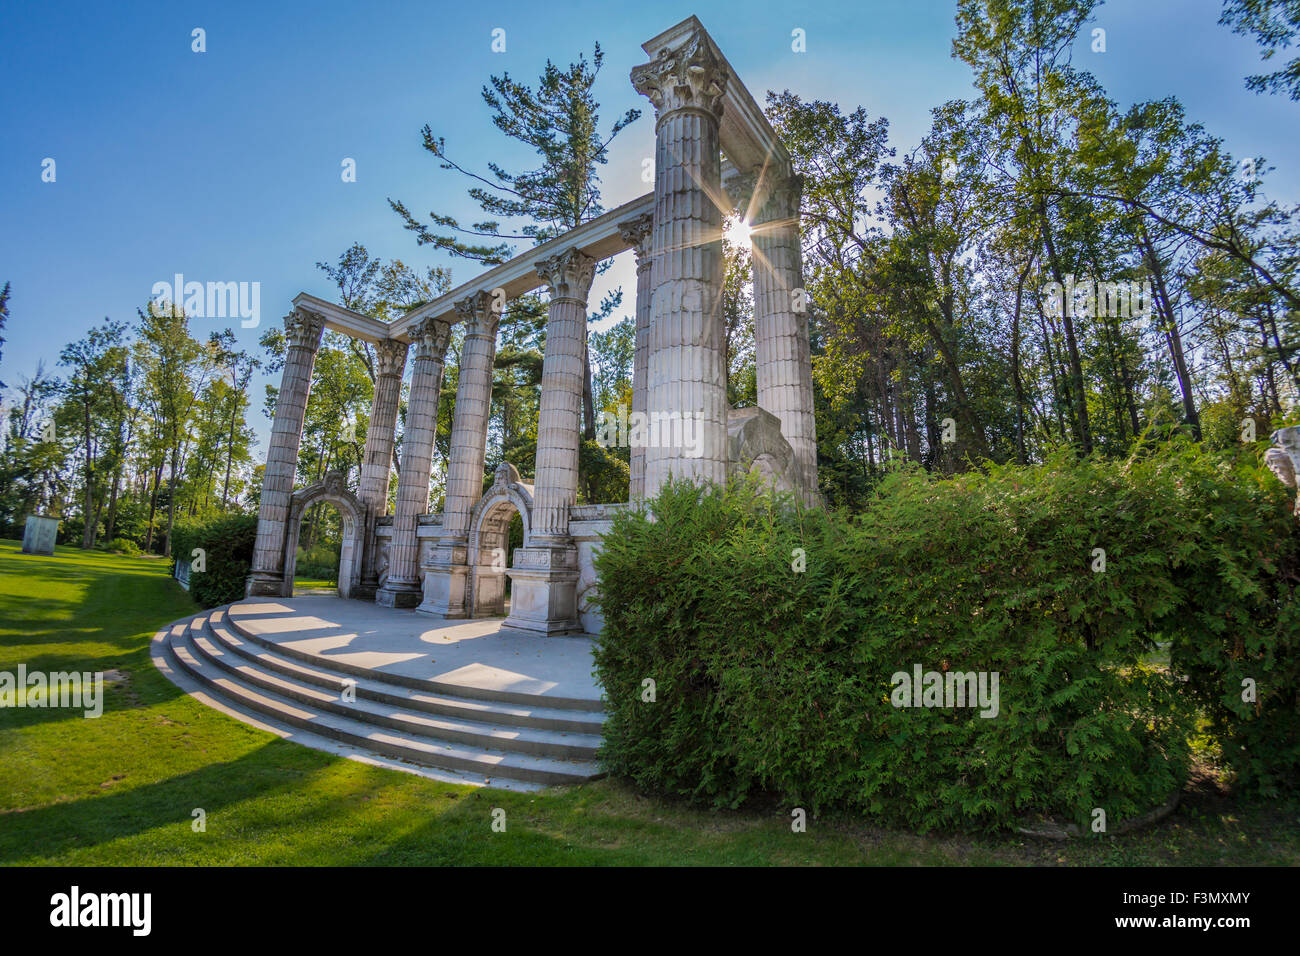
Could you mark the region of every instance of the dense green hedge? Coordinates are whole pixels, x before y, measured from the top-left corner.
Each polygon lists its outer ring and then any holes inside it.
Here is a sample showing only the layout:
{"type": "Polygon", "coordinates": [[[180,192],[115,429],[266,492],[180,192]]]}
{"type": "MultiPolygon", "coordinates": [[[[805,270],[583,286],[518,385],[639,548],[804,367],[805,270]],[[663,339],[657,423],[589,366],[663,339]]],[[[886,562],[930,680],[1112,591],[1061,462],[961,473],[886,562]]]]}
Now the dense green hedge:
{"type": "Polygon", "coordinates": [[[1039,468],[998,467],[945,480],[907,469],[884,480],[866,514],[851,517],[778,505],[745,483],[722,490],[670,484],[652,504],[654,520],[637,511],[618,516],[597,560],[605,628],[595,659],[608,699],[603,762],[647,789],[731,807],[762,791],[805,809],[836,807],[915,827],[993,828],[1042,815],[1089,825],[1100,807],[1110,828],[1163,802],[1184,784],[1197,704],[1207,706],[1227,758],[1245,782],[1268,792],[1297,770],[1297,540],[1285,489],[1257,465],[1237,465],[1178,444],[1144,460],[1116,463],[1060,457],[1039,468]],[[999,673],[998,716],[982,718],[975,709],[902,708],[891,705],[892,675],[921,670],[999,673]],[[1241,677],[1258,681],[1259,707],[1241,703],[1241,677]],[[1177,675],[1162,666],[1167,641],[1177,675]],[[647,679],[655,681],[655,701],[647,703],[647,679]]]}
{"type": "Polygon", "coordinates": [[[210,608],[243,598],[247,576],[250,572],[257,527],[257,515],[236,514],[222,516],[201,524],[178,525],[173,529],[172,552],[174,556],[190,560],[195,548],[204,548],[206,569],[202,573],[191,569],[190,593],[200,606],[210,608]]]}

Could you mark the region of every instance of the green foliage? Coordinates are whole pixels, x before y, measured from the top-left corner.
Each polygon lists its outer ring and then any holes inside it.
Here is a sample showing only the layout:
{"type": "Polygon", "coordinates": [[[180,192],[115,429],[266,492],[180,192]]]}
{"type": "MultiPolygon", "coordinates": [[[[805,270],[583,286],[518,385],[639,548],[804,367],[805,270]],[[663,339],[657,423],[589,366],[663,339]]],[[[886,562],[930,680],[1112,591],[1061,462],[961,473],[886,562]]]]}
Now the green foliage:
{"type": "Polygon", "coordinates": [[[1184,784],[1197,703],[1210,706],[1218,735],[1241,740],[1224,753],[1244,779],[1272,786],[1295,768],[1296,626],[1293,574],[1283,588],[1278,568],[1295,566],[1297,543],[1283,489],[1261,470],[1179,444],[1126,464],[1058,455],[1038,467],[999,466],[945,480],[908,466],[885,477],[862,516],[802,510],[787,501],[775,502],[746,482],[721,489],[669,484],[646,511],[619,514],[597,560],[605,628],[595,661],[608,697],[603,761],[643,788],[721,806],[736,806],[763,791],[807,809],[840,808],[906,826],[990,829],[1040,815],[1089,824],[1093,808],[1105,808],[1111,828],[1162,803],[1184,784]],[[978,709],[892,707],[893,674],[921,670],[999,673],[998,715],[981,718],[978,709]],[[1233,704],[1242,675],[1254,675],[1262,689],[1259,715],[1233,704]],[[1173,641],[1174,675],[1149,661],[1163,641],[1173,641]],[[1106,571],[1094,571],[1095,547],[1106,549],[1106,571]],[[656,702],[643,701],[645,679],[655,681],[656,702]],[[795,571],[801,548],[807,569],[795,571]]]}
{"type": "Polygon", "coordinates": [[[337,580],[339,556],[337,546],[329,543],[322,543],[310,548],[299,547],[295,564],[296,576],[316,579],[337,580]]]}
{"type": "Polygon", "coordinates": [[[127,538],[117,537],[103,546],[103,550],[114,553],[118,553],[132,556],[139,555],[142,551],[136,542],[127,538]]]}
{"type": "Polygon", "coordinates": [[[205,571],[191,570],[190,593],[200,607],[210,608],[243,598],[246,579],[250,572],[257,527],[257,515],[234,514],[221,516],[205,523],[179,524],[173,529],[173,556],[182,559],[191,559],[195,548],[204,550],[205,571]]]}

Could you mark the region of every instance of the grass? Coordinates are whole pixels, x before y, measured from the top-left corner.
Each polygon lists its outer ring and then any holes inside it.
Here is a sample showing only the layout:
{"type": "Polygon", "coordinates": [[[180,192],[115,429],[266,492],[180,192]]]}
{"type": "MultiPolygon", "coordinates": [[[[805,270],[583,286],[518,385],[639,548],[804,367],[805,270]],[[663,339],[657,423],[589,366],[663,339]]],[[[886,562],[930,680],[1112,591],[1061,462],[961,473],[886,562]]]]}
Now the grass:
{"type": "Polygon", "coordinates": [[[156,628],[197,609],[170,577],[164,560],[59,549],[54,557],[22,555],[17,542],[0,541],[0,669],[104,671],[109,680],[103,717],[85,720],[79,710],[0,708],[0,863],[11,865],[210,865],[489,864],[744,865],[789,864],[957,865],[1300,864],[1300,803],[1239,804],[1209,776],[1194,781],[1177,812],[1156,828],[1127,837],[1056,844],[1011,837],[977,838],[883,830],[851,818],[810,819],[807,833],[791,833],[788,807],[713,813],[637,794],[611,779],[529,795],[456,786],[351,761],[286,742],[218,713],[183,694],[152,667],[147,648],[156,628]],[[491,831],[491,812],[506,810],[506,833],[491,831]],[[194,832],[192,812],[206,813],[206,831],[194,832]]]}

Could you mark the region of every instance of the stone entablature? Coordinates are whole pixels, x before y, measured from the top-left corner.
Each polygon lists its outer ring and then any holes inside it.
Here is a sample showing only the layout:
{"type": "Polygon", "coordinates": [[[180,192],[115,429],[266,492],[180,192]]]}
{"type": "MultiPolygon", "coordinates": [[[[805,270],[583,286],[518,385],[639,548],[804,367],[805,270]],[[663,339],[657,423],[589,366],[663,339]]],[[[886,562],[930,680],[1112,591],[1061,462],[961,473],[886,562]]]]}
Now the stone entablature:
{"type": "Polygon", "coordinates": [[[588,294],[600,260],[633,249],[637,274],[632,413],[692,421],[698,441],[679,438],[631,449],[631,501],[652,497],[669,475],[719,482],[740,471],[756,471],[774,487],[817,501],[816,439],[799,227],[800,187],[789,154],[728,61],[697,19],[691,16],[643,45],[649,61],[631,70],[631,84],[655,106],[655,190],[534,248],[386,324],[303,292],[284,324],[290,342],[265,474],[250,594],[280,594],[293,583],[285,549],[298,532],[292,485],[316,349],[327,326],[375,345],[375,398],[355,510],[355,566],[364,570],[355,594],[449,618],[503,613],[510,579],[509,625],[541,634],[598,631],[593,558],[621,505],[576,505],[588,294]],[[513,466],[502,464],[486,494],[483,485],[498,323],[505,302],[541,286],[550,294],[533,483],[522,482],[513,466]],[[732,409],[725,397],[725,343],[718,304],[722,293],[722,225],[735,205],[753,225],[758,409],[732,409]],[[452,324],[468,322],[461,355],[442,513],[427,515],[443,366],[452,324]],[[411,382],[394,514],[386,512],[402,374],[409,368],[411,382]],[[526,532],[509,568],[498,558],[508,550],[508,527],[517,512],[526,532]]]}

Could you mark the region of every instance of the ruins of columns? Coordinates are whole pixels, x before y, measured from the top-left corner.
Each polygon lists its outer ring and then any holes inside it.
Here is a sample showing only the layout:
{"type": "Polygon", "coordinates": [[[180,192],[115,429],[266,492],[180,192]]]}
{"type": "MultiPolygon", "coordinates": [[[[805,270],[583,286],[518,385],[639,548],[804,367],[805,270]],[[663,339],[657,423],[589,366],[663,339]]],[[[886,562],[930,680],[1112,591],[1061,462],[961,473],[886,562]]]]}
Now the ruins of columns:
{"type": "Polygon", "coordinates": [[[284,542],[298,460],[298,454],[316,354],[319,348],[324,327],[323,319],[316,314],[297,308],[284,318],[287,347],[280,388],[277,395],[259,506],[258,525],[251,570],[246,589],[248,596],[285,596],[292,593],[292,581],[284,582],[284,542]]]}
{"type": "MultiPolygon", "coordinates": [[[[387,514],[389,482],[391,473],[396,424],[399,411],[402,381],[408,353],[408,343],[393,339],[385,339],[375,344],[374,391],[357,496],[365,507],[367,525],[364,540],[372,540],[376,519],[387,514]]],[[[378,587],[378,570],[376,566],[374,548],[366,548],[358,597],[373,597],[378,587]]]]}
{"type": "MultiPolygon", "coordinates": [[[[386,581],[376,594],[376,602],[384,606],[416,607],[424,597],[419,566],[418,518],[428,511],[431,465],[436,435],[443,368],[451,327],[446,321],[430,318],[412,330],[414,348],[412,375],[389,554],[389,567],[386,581]]],[[[388,479],[386,468],[383,475],[385,499],[388,479]]]]}
{"type": "Polygon", "coordinates": [[[656,134],[651,316],[647,381],[647,410],[650,416],[678,413],[683,428],[694,428],[692,436],[656,434],[645,451],[644,495],[651,498],[670,477],[725,483],[728,470],[726,360],[721,298],[723,280],[721,175],[719,129],[723,95],[730,76],[707,35],[697,30],[680,48],[662,51],[652,62],[632,69],[632,86],[651,100],[657,112],[656,134]]]}
{"type": "Polygon", "coordinates": [[[817,453],[807,301],[802,278],[802,256],[799,226],[801,183],[797,177],[790,177],[768,184],[759,175],[760,204],[751,226],[757,400],[759,407],[778,417],[783,435],[791,446],[805,502],[813,505],[817,497],[817,453]]]}
{"type": "MultiPolygon", "coordinates": [[[[637,281],[635,311],[632,414],[643,415],[647,412],[647,387],[652,296],[653,290],[651,272],[654,213],[645,213],[619,224],[621,237],[634,249],[637,281]]],[[[630,450],[630,479],[629,500],[635,501],[645,496],[645,445],[637,442],[630,450]]]]}
{"type": "Polygon", "coordinates": [[[784,146],[696,18],[688,18],[643,45],[651,61],[631,70],[632,85],[656,107],[654,192],[587,223],[388,323],[303,294],[285,324],[289,343],[268,453],[248,595],[291,595],[285,568],[298,535],[288,534],[291,511],[329,493],[349,515],[364,515],[365,531],[350,538],[344,552],[361,555],[360,581],[352,594],[452,619],[503,606],[505,574],[512,585],[507,625],[549,635],[578,630],[577,580],[592,586],[592,526],[604,512],[577,508],[589,294],[600,259],[630,248],[636,257],[635,339],[631,408],[629,500],[652,499],[670,477],[723,484],[734,471],[754,470],[779,488],[796,490],[809,505],[817,501],[817,459],[810,349],[799,230],[800,184],[784,146]],[[316,355],[324,326],[374,342],[376,363],[373,402],[356,497],[347,492],[341,472],[333,484],[294,496],[297,457],[316,355]],[[533,483],[522,482],[511,464],[502,464],[488,502],[482,500],[498,325],[506,300],[537,288],[540,281],[549,294],[533,483]],[[728,188],[739,187],[751,227],[758,408],[732,410],[727,399],[722,225],[730,205],[722,190],[722,152],[728,158],[728,188]],[[464,323],[442,514],[427,515],[446,349],[456,323],[464,323]],[[499,548],[513,507],[523,515],[526,534],[508,569],[485,564],[484,534],[499,548]],[[404,371],[409,363],[411,380],[391,529],[386,514],[404,371]],[[387,572],[380,587],[383,539],[387,540],[387,572]]]}
{"type": "Polygon", "coordinates": [[[496,298],[483,291],[455,303],[457,316],[468,324],[461,353],[458,383],[450,444],[447,481],[441,531],[429,566],[425,569],[424,594],[419,610],[449,618],[467,617],[468,537],[473,509],[483,493],[484,465],[496,347],[496,336],[500,315],[496,298]]]}
{"type": "Polygon", "coordinates": [[[511,572],[512,598],[508,625],[544,633],[561,633],[578,630],[576,588],[578,577],[577,550],[569,535],[570,510],[577,501],[584,365],[587,336],[587,301],[597,261],[573,248],[537,263],[536,270],[550,292],[536,451],[532,532],[524,547],[516,549],[511,572]]]}

